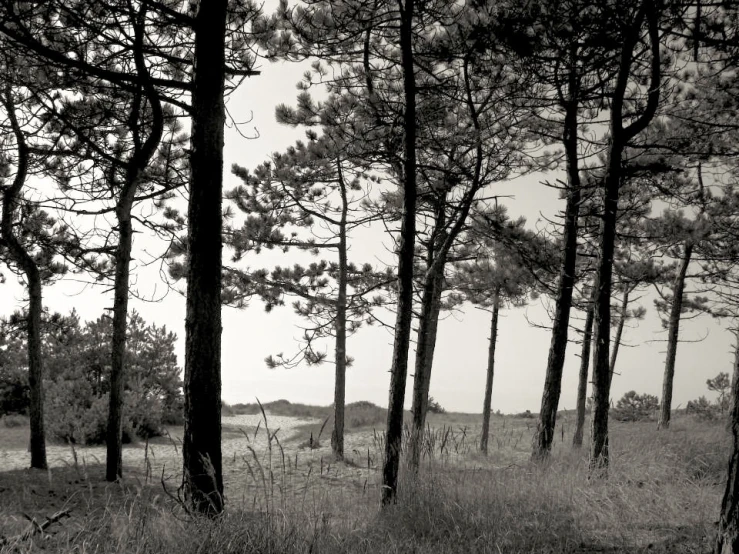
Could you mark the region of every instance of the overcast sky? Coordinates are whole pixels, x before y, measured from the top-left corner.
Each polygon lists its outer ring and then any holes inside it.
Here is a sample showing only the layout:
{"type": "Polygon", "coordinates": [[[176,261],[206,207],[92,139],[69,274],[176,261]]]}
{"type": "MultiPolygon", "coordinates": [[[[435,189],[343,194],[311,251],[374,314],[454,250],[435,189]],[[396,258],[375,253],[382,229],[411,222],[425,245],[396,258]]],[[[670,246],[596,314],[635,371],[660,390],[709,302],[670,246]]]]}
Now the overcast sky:
{"type": "MultiPolygon", "coordinates": [[[[333,399],[333,364],[291,369],[268,369],[263,361],[267,355],[295,352],[300,322],[288,305],[267,314],[258,300],[245,310],[223,309],[223,399],[230,403],[287,399],[294,402],[328,405],[333,399]]],[[[239,184],[229,169],[234,162],[252,169],[272,152],[282,150],[305,132],[275,124],[274,109],[278,103],[294,103],[297,93],[295,85],[304,69],[292,64],[263,64],[261,76],[248,81],[229,99],[228,110],[236,121],[254,120],[240,127],[241,133],[260,137],[248,141],[231,127],[226,132],[225,189],[239,184]]],[[[546,311],[539,300],[525,308],[507,309],[501,313],[492,408],[506,413],[539,409],[551,331],[532,327],[527,320],[549,325],[546,311]]],[[[448,316],[440,324],[430,392],[447,410],[476,412],[482,409],[489,331],[489,313],[467,306],[448,316]]],[[[702,316],[682,324],[681,335],[686,340],[706,339],[678,345],[673,406],[677,407],[707,392],[704,381],[722,371],[731,372],[731,335],[710,317],[702,316]]],[[[629,389],[661,396],[666,336],[653,305],[653,294],[646,294],[639,303],[648,309],[644,321],[627,323],[618,362],[612,395],[616,400],[629,389]]],[[[347,375],[347,401],[367,400],[386,406],[393,336],[387,329],[365,328],[348,340],[348,352],[355,360],[347,375]]],[[[524,215],[533,226],[541,215],[549,219],[564,207],[555,192],[530,177],[494,186],[488,193],[515,196],[506,203],[512,216],[524,215]]],[[[63,282],[45,290],[45,305],[51,310],[66,312],[75,307],[84,320],[98,318],[103,308],[112,306],[112,294],[99,287],[87,287],[75,282],[63,282]]],[[[133,299],[129,306],[140,312],[147,321],[165,325],[178,334],[178,359],[184,364],[184,297],[172,292],[156,304],[133,299]]],[[[394,263],[394,257],[382,243],[383,233],[372,230],[363,232],[351,244],[351,260],[394,263]]],[[[579,365],[579,345],[569,345],[559,408],[574,409],[579,365]]],[[[143,268],[139,262],[133,284],[144,295],[159,297],[165,289],[158,278],[158,266],[143,268]]],[[[21,288],[7,285],[2,311],[7,314],[24,305],[21,288]]],[[[157,246],[142,233],[135,236],[134,255],[145,261],[143,250],[156,250],[157,246]]],[[[274,257],[269,255],[252,266],[268,266],[274,257]]],[[[326,344],[330,361],[333,356],[333,345],[326,344]]],[[[412,391],[412,379],[408,380],[408,391],[412,391]]]]}

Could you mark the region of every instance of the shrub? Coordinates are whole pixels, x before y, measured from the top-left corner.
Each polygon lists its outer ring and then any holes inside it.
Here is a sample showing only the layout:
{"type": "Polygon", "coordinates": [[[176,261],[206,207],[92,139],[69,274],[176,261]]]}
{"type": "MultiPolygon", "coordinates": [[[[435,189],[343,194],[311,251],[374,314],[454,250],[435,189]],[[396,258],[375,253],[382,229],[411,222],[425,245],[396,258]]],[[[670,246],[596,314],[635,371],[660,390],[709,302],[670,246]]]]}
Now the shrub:
{"type": "Polygon", "coordinates": [[[24,375],[23,379],[16,382],[0,381],[0,414],[28,414],[30,403],[30,390],[24,375]]]}
{"type": "Polygon", "coordinates": [[[439,402],[434,399],[433,397],[429,397],[428,402],[428,412],[432,413],[441,414],[446,413],[446,410],[441,406],[439,402]]]}
{"type": "Polygon", "coordinates": [[[5,428],[16,428],[28,426],[29,422],[28,417],[21,415],[14,414],[12,415],[6,415],[1,418],[2,423],[5,428]]]}
{"type": "Polygon", "coordinates": [[[705,382],[709,391],[713,391],[718,393],[718,397],[716,403],[721,413],[722,414],[729,409],[730,399],[730,394],[731,382],[728,373],[724,372],[720,372],[717,376],[712,379],[709,379],[705,382]]]}
{"type": "MultiPolygon", "coordinates": [[[[65,443],[92,445],[105,443],[106,437],[109,406],[109,397],[107,393],[101,396],[86,395],[85,387],[78,381],[64,380],[60,382],[52,382],[48,388],[48,400],[45,412],[45,424],[47,436],[53,440],[65,443]]],[[[136,435],[137,424],[141,429],[141,438],[154,436],[144,416],[136,414],[137,410],[127,399],[124,408],[123,431],[123,443],[130,443],[136,435]]]]}
{"type": "Polygon", "coordinates": [[[659,402],[657,397],[646,393],[641,395],[632,390],[626,393],[617,403],[616,407],[611,410],[612,417],[619,421],[640,421],[649,419],[653,417],[658,407],[659,402]]]}
{"type": "Polygon", "coordinates": [[[184,425],[185,420],[184,413],[184,397],[180,395],[173,398],[169,397],[165,398],[162,405],[161,425],[167,425],[180,426],[184,425]]]}
{"type": "Polygon", "coordinates": [[[698,399],[688,402],[686,408],[686,413],[694,416],[701,420],[712,421],[720,418],[722,414],[721,405],[709,402],[704,395],[698,398],[698,399]]]}
{"type": "Polygon", "coordinates": [[[367,401],[359,401],[346,405],[345,414],[345,422],[348,429],[355,429],[365,427],[370,427],[385,424],[387,417],[387,410],[367,401]]]}
{"type": "Polygon", "coordinates": [[[124,430],[128,422],[128,429],[133,432],[131,437],[135,436],[142,439],[148,439],[157,436],[161,436],[163,433],[162,420],[163,422],[163,406],[160,399],[153,397],[142,397],[132,394],[127,394],[125,398],[124,415],[126,422],[124,425],[124,430]]]}

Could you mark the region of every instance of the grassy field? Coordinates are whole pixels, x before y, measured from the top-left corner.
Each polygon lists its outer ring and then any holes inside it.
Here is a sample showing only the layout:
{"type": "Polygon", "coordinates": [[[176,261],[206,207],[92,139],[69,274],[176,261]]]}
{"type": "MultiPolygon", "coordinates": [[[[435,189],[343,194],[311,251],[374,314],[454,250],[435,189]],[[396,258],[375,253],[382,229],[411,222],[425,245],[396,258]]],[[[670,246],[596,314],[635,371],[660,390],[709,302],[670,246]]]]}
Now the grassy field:
{"type": "MultiPolygon", "coordinates": [[[[178,500],[177,431],[172,429],[173,455],[153,468],[148,447],[130,446],[143,463],[127,463],[123,484],[105,484],[101,465],[87,462],[84,448],[71,460],[47,471],[14,470],[0,472],[0,533],[3,552],[280,553],[316,552],[547,553],[709,553],[726,475],[729,436],[722,425],[678,416],[668,431],[656,431],[654,422],[612,424],[611,444],[612,464],[608,480],[587,480],[587,449],[572,451],[573,416],[560,416],[552,460],[544,466],[532,465],[528,459],[536,420],[495,415],[488,457],[478,454],[479,416],[466,414],[432,414],[420,480],[403,473],[397,506],[379,510],[382,424],[366,423],[378,414],[357,420],[346,437],[348,462],[337,463],[330,457],[330,423],[325,427],[320,448],[305,448],[305,435],[323,424],[323,412],[292,405],[300,420],[269,407],[267,422],[247,413],[225,419],[224,460],[227,512],[215,522],[190,515],[178,500]],[[290,431],[268,442],[266,427],[273,433],[280,427],[290,431]]],[[[9,445],[27,444],[27,427],[5,427],[0,420],[0,449],[11,452],[9,445]]],[[[375,414],[375,409],[364,405],[361,409],[375,414]]]]}

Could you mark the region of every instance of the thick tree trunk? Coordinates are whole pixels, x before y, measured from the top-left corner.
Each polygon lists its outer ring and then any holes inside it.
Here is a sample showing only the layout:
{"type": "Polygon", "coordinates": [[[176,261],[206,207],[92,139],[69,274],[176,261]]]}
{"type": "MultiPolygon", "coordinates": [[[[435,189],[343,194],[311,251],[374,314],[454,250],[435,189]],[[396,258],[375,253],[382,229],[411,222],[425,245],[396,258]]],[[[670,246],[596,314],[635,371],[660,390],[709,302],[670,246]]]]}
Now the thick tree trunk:
{"type": "MultiPolygon", "coordinates": [[[[568,331],[576,269],[578,224],[581,196],[577,142],[578,123],[577,118],[577,100],[571,100],[566,107],[563,141],[566,150],[568,184],[563,235],[563,245],[564,249],[558,284],[554,318],[544,386],[536,435],[533,442],[532,458],[536,460],[546,459],[550,452],[555,431],[557,410],[561,391],[561,384],[568,339],[568,331]]],[[[570,96],[576,98],[576,88],[574,70],[571,71],[570,96]]]]}
{"type": "Polygon", "coordinates": [[[188,214],[188,247],[185,372],[185,430],[183,444],[184,467],[183,472],[185,490],[195,510],[211,515],[220,513],[224,507],[221,441],[221,331],[222,207],[224,126],[225,39],[227,0],[211,0],[200,3],[195,23],[195,46],[192,103],[191,174],[188,214]]]}
{"type": "Polygon", "coordinates": [[[587,310],[586,318],[583,333],[583,340],[581,352],[581,361],[579,374],[576,407],[576,425],[573,437],[573,447],[577,448],[582,447],[584,431],[588,378],[592,340],[592,334],[594,319],[594,301],[597,290],[594,286],[590,304],[587,310]]]}
{"type": "Polygon", "coordinates": [[[412,406],[412,426],[409,447],[409,466],[415,473],[419,469],[428,404],[431,374],[437,334],[444,280],[444,265],[443,260],[436,266],[434,275],[428,275],[424,285],[418,331],[412,406]]]}
{"type": "Polygon", "coordinates": [[[671,306],[668,330],[667,350],[663,383],[662,399],[658,424],[658,429],[668,428],[670,423],[673,386],[676,357],[685,283],[688,268],[691,261],[693,246],[688,240],[684,247],[684,251],[679,271],[675,279],[673,286],[672,306],[671,306]]]}
{"type": "Polygon", "coordinates": [[[412,33],[414,13],[414,0],[408,0],[401,6],[400,45],[402,58],[405,113],[404,121],[405,141],[402,181],[403,187],[403,209],[399,242],[398,265],[398,299],[390,385],[383,471],[382,505],[388,505],[396,501],[402,439],[403,417],[412,317],[413,272],[417,193],[416,182],[416,89],[414,69],[412,33]]]}
{"type": "Polygon", "coordinates": [[[44,424],[43,363],[41,329],[42,301],[42,283],[39,269],[35,261],[15,235],[13,231],[13,224],[20,195],[28,174],[29,153],[24,135],[16,116],[14,103],[10,86],[6,86],[2,100],[17,143],[18,156],[16,173],[11,186],[6,188],[3,195],[1,234],[4,242],[13,260],[26,275],[29,299],[29,307],[27,319],[28,377],[30,396],[30,434],[31,468],[47,469],[44,424]]]}
{"type": "Polygon", "coordinates": [[[623,294],[621,308],[613,345],[613,349],[611,355],[609,367],[610,369],[610,380],[609,389],[611,385],[614,375],[619,347],[621,343],[626,317],[629,300],[629,291],[627,287],[623,294]]]}
{"type": "Polygon", "coordinates": [[[739,333],[736,339],[731,398],[731,407],[730,418],[732,438],[732,451],[729,462],[727,483],[722,501],[717,538],[713,554],[735,554],[739,552],[739,333]]]}
{"type": "Polygon", "coordinates": [[[498,319],[500,303],[500,289],[496,288],[494,292],[493,299],[491,323],[488,354],[487,374],[483,410],[482,431],[480,445],[480,451],[487,456],[491,413],[491,406],[495,360],[495,351],[497,339],[498,319]]]}
{"type": "Polygon", "coordinates": [[[335,458],[341,461],[344,457],[345,396],[346,378],[346,322],[347,300],[347,240],[346,231],[348,203],[343,177],[341,177],[342,214],[339,229],[339,274],[336,321],[335,366],[334,419],[334,426],[331,438],[332,451],[335,458]]]}
{"type": "Polygon", "coordinates": [[[115,259],[115,273],[111,363],[109,408],[106,441],[106,480],[113,482],[122,476],[122,441],[123,399],[125,376],[125,364],[129,278],[133,232],[131,220],[131,211],[136,185],[126,191],[128,197],[123,199],[117,210],[119,233],[115,259]]]}

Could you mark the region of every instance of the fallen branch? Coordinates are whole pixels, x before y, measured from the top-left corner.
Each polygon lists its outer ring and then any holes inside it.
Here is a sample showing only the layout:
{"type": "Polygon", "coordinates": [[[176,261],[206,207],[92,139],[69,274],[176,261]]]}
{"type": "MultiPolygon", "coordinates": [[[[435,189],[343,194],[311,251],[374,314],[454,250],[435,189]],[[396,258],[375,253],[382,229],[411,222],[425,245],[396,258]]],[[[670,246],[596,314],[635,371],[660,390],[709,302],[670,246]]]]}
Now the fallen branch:
{"type": "Polygon", "coordinates": [[[0,546],[5,546],[11,543],[16,543],[25,541],[37,534],[42,533],[49,527],[60,520],[64,517],[70,517],[70,509],[63,509],[48,517],[41,523],[37,522],[36,519],[31,517],[24,513],[22,514],[30,523],[29,527],[22,533],[18,535],[10,537],[0,537],[0,546]]]}

